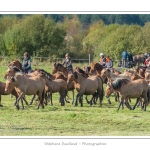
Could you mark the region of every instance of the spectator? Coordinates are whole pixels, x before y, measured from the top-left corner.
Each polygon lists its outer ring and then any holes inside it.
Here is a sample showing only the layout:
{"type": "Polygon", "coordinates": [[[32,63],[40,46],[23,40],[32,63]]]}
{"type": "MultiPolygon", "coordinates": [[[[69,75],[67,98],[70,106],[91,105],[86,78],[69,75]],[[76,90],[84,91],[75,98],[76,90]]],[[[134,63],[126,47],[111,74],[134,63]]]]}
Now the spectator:
{"type": "Polygon", "coordinates": [[[103,53],[100,53],[100,59],[99,63],[103,66],[107,65],[106,64],[106,58],[105,58],[103,53]]]}
{"type": "Polygon", "coordinates": [[[71,59],[69,55],[69,53],[66,53],[65,57],[66,57],[62,65],[66,65],[67,69],[68,67],[69,72],[73,72],[73,68],[71,59]]]}
{"type": "Polygon", "coordinates": [[[24,56],[24,57],[22,65],[23,70],[25,73],[29,73],[32,72],[31,66],[31,62],[30,57],[27,51],[26,53],[25,51],[24,56]]]}
{"type": "Polygon", "coordinates": [[[122,67],[126,67],[126,65],[128,54],[126,50],[122,52],[122,67]]]}
{"type": "Polygon", "coordinates": [[[113,62],[108,55],[106,58],[106,68],[110,68],[110,70],[113,66],[113,62]]]}
{"type": "Polygon", "coordinates": [[[145,66],[150,67],[150,55],[145,61],[145,66]]]}

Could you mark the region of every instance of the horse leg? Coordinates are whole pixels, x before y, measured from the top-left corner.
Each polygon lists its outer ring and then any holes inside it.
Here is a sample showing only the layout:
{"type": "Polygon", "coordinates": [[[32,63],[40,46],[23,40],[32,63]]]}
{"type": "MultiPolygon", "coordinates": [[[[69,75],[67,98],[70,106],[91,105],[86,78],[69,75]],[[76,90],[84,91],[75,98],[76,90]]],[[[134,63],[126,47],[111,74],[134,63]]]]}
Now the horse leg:
{"type": "Polygon", "coordinates": [[[140,98],[138,97],[134,106],[133,107],[133,111],[135,109],[140,100],[140,98]]]}
{"type": "Polygon", "coordinates": [[[1,105],[1,94],[0,96],[0,107],[3,107],[3,105],[1,105]]]}
{"type": "Polygon", "coordinates": [[[72,105],[74,102],[74,90],[72,90],[72,105]]]}
{"type": "Polygon", "coordinates": [[[76,99],[75,106],[78,106],[78,104],[79,92],[76,96],[76,99]]]}
{"type": "Polygon", "coordinates": [[[87,103],[89,104],[90,102],[87,98],[87,94],[85,98],[87,103]]]}
{"type": "Polygon", "coordinates": [[[33,101],[36,96],[35,93],[32,97],[31,102],[30,100],[30,105],[32,105],[33,101]]]}
{"type": "Polygon", "coordinates": [[[25,98],[25,97],[22,98],[26,104],[27,106],[28,104],[28,103],[25,98]]]}
{"type": "Polygon", "coordinates": [[[45,94],[45,90],[44,90],[38,94],[39,102],[37,109],[39,109],[41,103],[43,110],[44,108],[44,102],[45,94]]]}
{"type": "Polygon", "coordinates": [[[82,108],[83,106],[83,96],[80,95],[79,97],[81,105],[82,108]]]}
{"type": "Polygon", "coordinates": [[[48,100],[47,91],[45,94],[45,100],[44,104],[47,105],[48,104],[48,100]]]}
{"type": "Polygon", "coordinates": [[[50,101],[50,105],[53,106],[52,97],[52,92],[51,92],[47,95],[49,95],[50,101]]]}
{"type": "Polygon", "coordinates": [[[23,98],[21,100],[22,107],[22,111],[24,109],[23,98]]]}
{"type": "Polygon", "coordinates": [[[23,91],[19,96],[16,101],[16,109],[20,110],[18,109],[20,109],[19,104],[19,100],[23,98],[24,94],[23,91]]]}

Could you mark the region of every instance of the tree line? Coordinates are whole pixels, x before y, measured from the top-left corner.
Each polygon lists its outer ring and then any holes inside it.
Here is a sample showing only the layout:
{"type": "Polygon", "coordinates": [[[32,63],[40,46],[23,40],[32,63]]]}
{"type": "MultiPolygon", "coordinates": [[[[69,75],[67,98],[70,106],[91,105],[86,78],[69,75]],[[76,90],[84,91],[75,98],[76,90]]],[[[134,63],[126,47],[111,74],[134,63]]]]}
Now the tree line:
{"type": "Polygon", "coordinates": [[[150,15],[113,15],[91,15],[87,14],[81,15],[65,15],[61,14],[59,15],[51,14],[47,15],[43,14],[25,15],[0,15],[0,56],[4,56],[21,57],[25,51],[28,51],[31,56],[43,56],[52,58],[63,57],[65,53],[69,52],[72,58],[87,58],[90,53],[92,58],[97,61],[99,57],[99,53],[103,52],[104,54],[109,55],[114,59],[120,59],[122,51],[125,50],[129,51],[134,54],[140,54],[150,52],[150,43],[149,45],[150,37],[150,25],[149,18],[150,20],[150,15]]]}

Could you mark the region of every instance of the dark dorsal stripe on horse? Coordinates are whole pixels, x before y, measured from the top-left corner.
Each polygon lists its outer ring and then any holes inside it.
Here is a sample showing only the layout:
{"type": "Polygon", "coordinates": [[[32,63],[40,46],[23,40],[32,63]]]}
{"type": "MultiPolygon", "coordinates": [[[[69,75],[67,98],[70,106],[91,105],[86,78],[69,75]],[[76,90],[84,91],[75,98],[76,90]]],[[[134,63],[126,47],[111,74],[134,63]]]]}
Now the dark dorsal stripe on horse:
{"type": "Polygon", "coordinates": [[[43,75],[47,77],[50,81],[52,81],[51,77],[50,77],[48,72],[47,72],[43,69],[39,69],[42,73],[43,75]]]}
{"type": "Polygon", "coordinates": [[[127,79],[117,79],[113,81],[112,84],[113,89],[116,90],[120,89],[122,86],[128,84],[130,81],[127,79]]]}

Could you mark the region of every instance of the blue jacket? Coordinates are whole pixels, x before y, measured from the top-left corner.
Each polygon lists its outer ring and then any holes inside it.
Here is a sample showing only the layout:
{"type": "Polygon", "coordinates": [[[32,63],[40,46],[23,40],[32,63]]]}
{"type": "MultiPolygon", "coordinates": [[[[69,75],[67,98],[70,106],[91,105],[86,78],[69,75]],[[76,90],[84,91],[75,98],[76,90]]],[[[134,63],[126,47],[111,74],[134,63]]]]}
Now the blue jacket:
{"type": "Polygon", "coordinates": [[[122,59],[127,59],[128,54],[125,50],[122,54],[122,59]]]}

